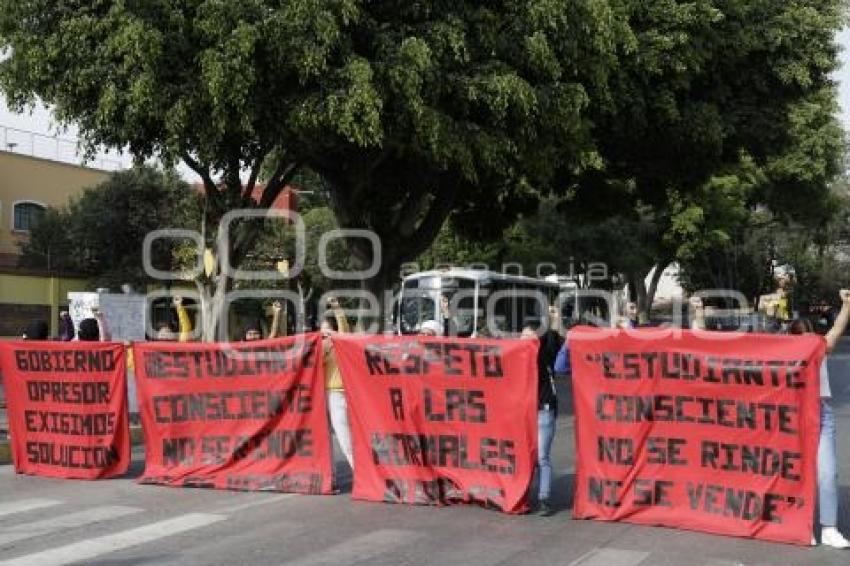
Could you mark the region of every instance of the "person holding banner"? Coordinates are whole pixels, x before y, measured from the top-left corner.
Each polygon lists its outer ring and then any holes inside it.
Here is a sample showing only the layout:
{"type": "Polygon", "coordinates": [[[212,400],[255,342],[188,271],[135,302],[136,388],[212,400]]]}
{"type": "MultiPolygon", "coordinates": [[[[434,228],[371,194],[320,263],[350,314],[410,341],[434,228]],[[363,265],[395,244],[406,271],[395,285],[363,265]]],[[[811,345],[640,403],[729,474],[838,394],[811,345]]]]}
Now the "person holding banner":
{"type": "MultiPolygon", "coordinates": [[[[261,322],[258,320],[254,320],[246,325],[243,335],[243,341],[255,341],[263,339],[261,326],[261,322]]],[[[280,301],[275,301],[272,306],[273,310],[273,318],[270,331],[267,338],[270,339],[277,337],[280,323],[280,316],[282,308],[280,301]]]]}
{"type": "Polygon", "coordinates": [[[59,341],[73,341],[76,336],[76,334],[73,322],[68,311],[61,311],[59,318],[59,341]]]}
{"type": "Polygon", "coordinates": [[[551,480],[552,476],[551,451],[555,433],[558,403],[557,394],[553,376],[555,359],[561,347],[561,336],[555,331],[550,329],[546,331],[538,338],[539,325],[530,322],[525,324],[521,334],[521,339],[528,339],[539,340],[537,361],[538,373],[538,503],[541,516],[547,517],[553,514],[554,510],[550,502],[551,480]]]}
{"type": "Polygon", "coordinates": [[[95,318],[87,318],[82,320],[79,325],[78,338],[79,341],[93,342],[106,341],[106,337],[103,331],[103,313],[98,311],[95,315],[95,318]]]}
{"type": "Polygon", "coordinates": [[[421,325],[418,333],[420,336],[433,337],[440,336],[442,331],[443,327],[438,321],[432,319],[424,321],[421,325]]]}
{"type": "Polygon", "coordinates": [[[22,338],[25,340],[43,341],[48,339],[49,331],[47,323],[44,321],[37,321],[29,324],[22,334],[22,338]]]}
{"type": "Polygon", "coordinates": [[[326,314],[321,324],[322,341],[324,357],[325,386],[326,386],[330,424],[345,458],[353,471],[353,454],[347,404],[344,392],[341,374],[333,348],[331,336],[336,333],[349,333],[349,328],[347,318],[337,299],[332,297],[328,301],[328,307],[332,311],[331,315],[326,314]]]}
{"type": "MultiPolygon", "coordinates": [[[[817,456],[819,503],[819,521],[822,529],[821,536],[821,543],[835,548],[845,549],[850,548],[850,543],[837,528],[838,505],[839,497],[838,484],[835,418],[831,402],[831,394],[827,363],[825,358],[820,368],[821,420],[821,430],[817,456]]],[[[850,290],[841,290],[840,295],[842,306],[833,326],[825,336],[828,354],[832,352],[846,329],[850,320],[850,290]]],[[[805,319],[795,319],[789,324],[788,334],[797,335],[814,333],[810,320],[805,319]]],[[[813,536],[812,543],[817,543],[813,536]]]]}
{"type": "MultiPolygon", "coordinates": [[[[850,548],[850,543],[837,528],[838,490],[835,418],[832,406],[827,362],[825,358],[820,368],[821,425],[817,459],[818,481],[819,520],[821,527],[821,542],[825,545],[842,549],[850,548]]],[[[842,306],[833,326],[825,336],[828,353],[832,352],[850,322],[850,290],[841,290],[840,295],[842,306]]],[[[695,330],[702,330],[706,329],[704,308],[701,298],[692,297],[690,303],[693,313],[691,328],[695,330]]],[[[808,319],[796,319],[789,324],[787,333],[791,335],[799,335],[815,333],[808,319]]],[[[816,545],[818,541],[812,536],[812,545],[816,545]]]]}

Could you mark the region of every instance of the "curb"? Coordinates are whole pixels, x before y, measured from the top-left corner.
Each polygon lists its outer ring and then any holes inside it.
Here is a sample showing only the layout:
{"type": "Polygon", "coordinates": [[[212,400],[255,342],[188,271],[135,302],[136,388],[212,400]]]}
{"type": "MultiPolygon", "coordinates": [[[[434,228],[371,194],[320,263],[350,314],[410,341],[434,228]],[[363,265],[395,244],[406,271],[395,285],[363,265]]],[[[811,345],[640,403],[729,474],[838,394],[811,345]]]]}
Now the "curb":
{"type": "MultiPolygon", "coordinates": [[[[0,443],[0,465],[7,465],[12,463],[10,444],[8,440],[2,440],[0,443]]],[[[144,440],[144,436],[141,427],[130,427],[130,433],[131,445],[134,446],[143,444],[144,440]]]]}

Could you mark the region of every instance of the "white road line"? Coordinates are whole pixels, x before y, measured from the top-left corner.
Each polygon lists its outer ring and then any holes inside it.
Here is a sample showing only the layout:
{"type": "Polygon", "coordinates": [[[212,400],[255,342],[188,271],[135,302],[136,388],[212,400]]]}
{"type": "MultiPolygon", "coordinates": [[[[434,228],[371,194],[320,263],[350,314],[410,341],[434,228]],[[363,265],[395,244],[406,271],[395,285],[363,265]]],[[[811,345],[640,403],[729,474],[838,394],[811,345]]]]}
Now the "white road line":
{"type": "Polygon", "coordinates": [[[42,536],[65,529],[69,529],[117,518],[143,511],[139,508],[120,506],[103,506],[63,515],[43,520],[25,523],[16,523],[7,527],[0,527],[0,545],[6,544],[38,536],[42,536]]]}
{"type": "Polygon", "coordinates": [[[569,566],[636,566],[649,557],[650,553],[639,551],[625,550],[613,548],[597,548],[587,553],[571,563],[569,566]]]}
{"type": "Polygon", "coordinates": [[[295,560],[286,564],[301,566],[335,566],[339,564],[352,563],[367,561],[383,553],[404,545],[421,536],[411,531],[384,529],[359,537],[354,538],[347,541],[295,560]]]}
{"type": "Polygon", "coordinates": [[[9,515],[53,506],[61,504],[61,501],[46,499],[25,499],[4,503],[0,503],[0,516],[9,515]]]}
{"type": "Polygon", "coordinates": [[[153,541],[216,523],[225,519],[225,516],[199,513],[190,513],[181,516],[108,535],[89,539],[59,547],[18,557],[0,562],[0,566],[29,566],[35,564],[42,566],[61,566],[77,562],[90,560],[96,557],[153,541]]]}
{"type": "Polygon", "coordinates": [[[310,497],[291,493],[286,494],[281,494],[270,498],[250,501],[242,504],[231,506],[226,506],[211,510],[214,513],[230,514],[247,509],[252,509],[257,507],[279,502],[296,497],[310,497]]]}

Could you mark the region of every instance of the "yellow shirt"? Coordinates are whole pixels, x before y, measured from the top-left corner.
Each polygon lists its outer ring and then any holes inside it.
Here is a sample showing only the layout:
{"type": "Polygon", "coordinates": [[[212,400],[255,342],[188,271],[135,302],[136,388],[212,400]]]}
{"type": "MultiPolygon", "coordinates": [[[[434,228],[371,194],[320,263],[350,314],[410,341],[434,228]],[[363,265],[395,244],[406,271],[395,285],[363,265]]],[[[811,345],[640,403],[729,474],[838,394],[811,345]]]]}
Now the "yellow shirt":
{"type": "MultiPolygon", "coordinates": [[[[177,311],[179,327],[179,342],[187,342],[191,340],[193,330],[190,317],[189,317],[187,309],[182,305],[176,308],[177,311]]],[[[128,370],[134,370],[134,356],[132,344],[128,344],[126,348],[126,366],[128,370]]]]}
{"type": "MultiPolygon", "coordinates": [[[[324,352],[324,367],[326,390],[330,391],[332,390],[339,391],[343,390],[343,383],[340,371],[335,356],[332,346],[324,352]]],[[[333,313],[337,321],[338,331],[341,333],[349,333],[348,323],[343,311],[340,309],[333,313]]]]}

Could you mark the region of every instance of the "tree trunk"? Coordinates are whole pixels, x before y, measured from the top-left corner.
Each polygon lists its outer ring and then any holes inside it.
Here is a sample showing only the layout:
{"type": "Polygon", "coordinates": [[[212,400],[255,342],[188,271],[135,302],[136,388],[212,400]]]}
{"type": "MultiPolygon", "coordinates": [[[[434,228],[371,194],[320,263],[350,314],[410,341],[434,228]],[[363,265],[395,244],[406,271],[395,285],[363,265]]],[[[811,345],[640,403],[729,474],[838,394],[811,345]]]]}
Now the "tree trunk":
{"type": "Polygon", "coordinates": [[[652,279],[651,278],[649,289],[646,291],[645,304],[640,310],[641,322],[648,322],[650,318],[652,308],[659,283],[665,269],[670,264],[670,260],[664,259],[655,264],[652,279]]]}
{"type": "Polygon", "coordinates": [[[641,324],[644,324],[648,322],[647,291],[644,278],[641,274],[639,274],[634,277],[635,293],[639,320],[637,321],[641,324]]]}
{"type": "Polygon", "coordinates": [[[370,297],[379,306],[376,320],[367,314],[365,310],[361,311],[357,325],[364,330],[373,330],[379,333],[391,327],[392,303],[392,285],[395,274],[399,273],[400,266],[391,265],[382,265],[378,273],[373,278],[361,280],[361,290],[368,293],[370,297]]]}
{"type": "Polygon", "coordinates": [[[229,314],[225,312],[226,306],[226,297],[232,285],[230,279],[221,274],[217,280],[198,285],[201,302],[201,321],[202,329],[201,338],[204,342],[227,341],[230,337],[225,335],[225,330],[233,330],[222,325],[222,319],[229,314]]]}

